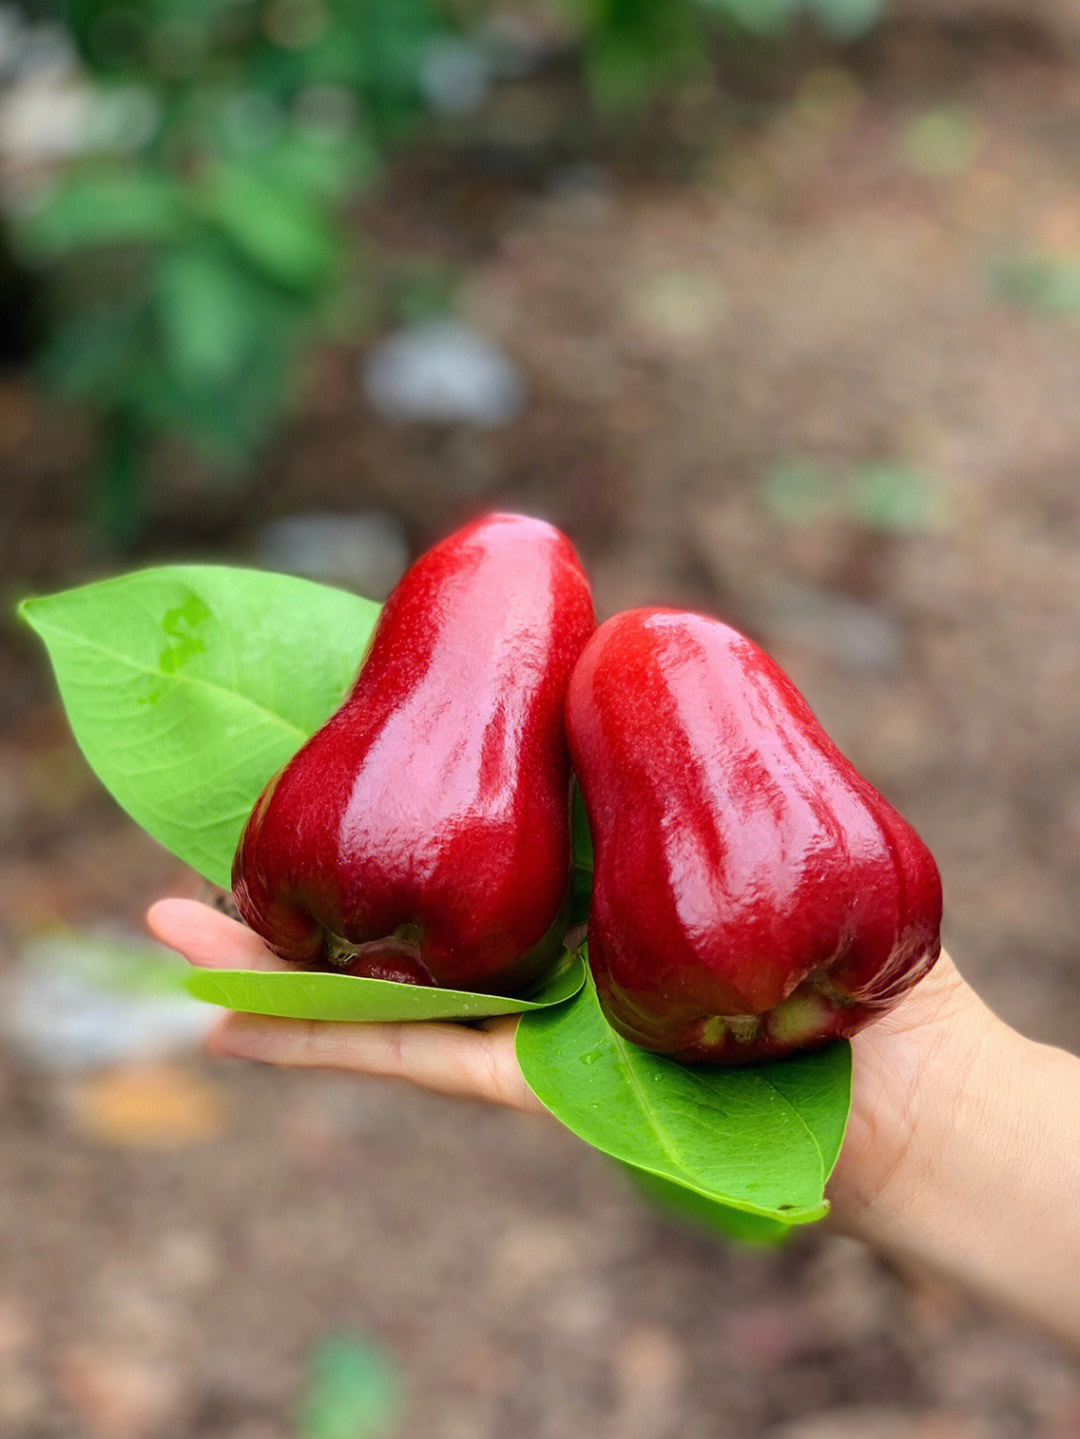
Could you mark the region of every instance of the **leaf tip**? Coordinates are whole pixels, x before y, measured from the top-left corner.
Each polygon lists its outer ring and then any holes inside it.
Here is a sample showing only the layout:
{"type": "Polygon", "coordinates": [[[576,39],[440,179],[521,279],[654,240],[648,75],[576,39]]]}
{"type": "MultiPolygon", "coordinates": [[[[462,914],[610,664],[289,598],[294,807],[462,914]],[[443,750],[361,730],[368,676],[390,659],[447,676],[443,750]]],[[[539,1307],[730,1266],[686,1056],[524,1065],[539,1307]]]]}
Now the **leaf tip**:
{"type": "Polygon", "coordinates": [[[19,599],[15,604],[14,611],[16,617],[36,631],[38,627],[33,617],[32,613],[35,607],[41,601],[36,597],[31,596],[19,599]]]}

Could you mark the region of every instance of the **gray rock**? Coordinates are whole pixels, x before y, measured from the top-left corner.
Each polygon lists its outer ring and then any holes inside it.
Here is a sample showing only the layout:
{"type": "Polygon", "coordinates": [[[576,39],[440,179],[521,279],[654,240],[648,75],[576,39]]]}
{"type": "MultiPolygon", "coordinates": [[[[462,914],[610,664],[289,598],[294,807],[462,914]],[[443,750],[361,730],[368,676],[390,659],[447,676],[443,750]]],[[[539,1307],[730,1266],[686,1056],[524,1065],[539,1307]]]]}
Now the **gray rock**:
{"type": "Polygon", "coordinates": [[[438,112],[451,116],[468,114],[480,108],[488,94],[491,82],[490,67],[484,51],[479,45],[459,36],[440,36],[427,47],[421,64],[420,77],[421,90],[430,105],[438,112]]]}
{"type": "Polygon", "coordinates": [[[478,333],[456,321],[423,321],[398,332],[375,347],[362,373],[362,384],[369,401],[383,417],[394,420],[495,427],[513,420],[520,412],[526,400],[526,386],[518,368],[510,358],[478,333]]]}
{"type": "Polygon", "coordinates": [[[300,513],[271,522],[261,529],[255,540],[255,554],[259,563],[269,568],[341,586],[376,600],[385,598],[405,570],[410,556],[409,542],[403,528],[392,516],[378,511],[349,515],[321,512],[300,513]]]}
{"type": "Polygon", "coordinates": [[[196,1049],[218,1012],[188,995],[180,986],[188,966],[171,952],[140,937],[102,932],[87,934],[65,932],[34,938],[22,946],[19,962],[5,982],[0,1000],[0,1032],[12,1050],[31,1066],[45,1071],[70,1072],[196,1049]]]}

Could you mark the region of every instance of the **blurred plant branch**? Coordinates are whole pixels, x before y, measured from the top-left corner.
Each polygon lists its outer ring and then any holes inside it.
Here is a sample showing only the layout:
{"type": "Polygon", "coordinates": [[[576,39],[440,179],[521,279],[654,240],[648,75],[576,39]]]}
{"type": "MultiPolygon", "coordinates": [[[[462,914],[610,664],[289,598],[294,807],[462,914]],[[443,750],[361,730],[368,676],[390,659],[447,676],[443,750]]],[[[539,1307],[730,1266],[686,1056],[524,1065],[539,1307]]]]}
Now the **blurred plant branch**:
{"type": "MultiPolygon", "coordinates": [[[[297,362],[319,335],[339,328],[344,294],[361,314],[374,308],[356,300],[371,288],[369,248],[345,215],[348,203],[373,186],[389,151],[431,131],[443,115],[480,98],[498,67],[489,62],[495,23],[507,7],[481,0],[67,0],[58,23],[23,27],[38,49],[0,104],[5,217],[20,260],[43,275],[48,297],[47,333],[37,355],[39,374],[54,393],[89,406],[98,418],[103,445],[91,512],[104,538],[122,548],[140,535],[149,446],[162,435],[177,435],[235,473],[243,473],[291,403],[297,362]],[[12,156],[11,134],[28,142],[30,160],[12,156]]],[[[556,10],[598,109],[637,108],[666,87],[704,70],[718,24],[770,36],[806,13],[838,36],[852,35],[875,22],[882,0],[561,0],[556,10]]],[[[18,50],[19,11],[6,8],[8,50],[18,50]]]]}

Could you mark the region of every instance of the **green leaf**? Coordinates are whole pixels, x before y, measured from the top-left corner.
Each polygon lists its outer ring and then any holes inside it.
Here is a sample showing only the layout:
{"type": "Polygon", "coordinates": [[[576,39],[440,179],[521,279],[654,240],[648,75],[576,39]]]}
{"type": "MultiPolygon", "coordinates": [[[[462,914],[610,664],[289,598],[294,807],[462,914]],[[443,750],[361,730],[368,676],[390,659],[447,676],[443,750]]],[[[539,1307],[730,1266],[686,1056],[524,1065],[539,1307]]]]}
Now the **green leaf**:
{"type": "Polygon", "coordinates": [[[328,279],[343,241],[316,204],[291,188],[278,185],[239,163],[219,160],[207,169],[205,190],[191,201],[199,214],[226,236],[251,265],[276,283],[295,290],[310,290],[328,279]]]}
{"type": "Polygon", "coordinates": [[[312,301],[271,283],[221,240],[204,235],[198,244],[181,249],[168,248],[158,258],[153,271],[156,363],[141,370],[134,396],[142,425],[175,430],[226,462],[244,459],[265,437],[287,403],[292,361],[315,317],[312,301]]]}
{"type": "Polygon", "coordinates": [[[591,980],[571,1004],[523,1016],[517,1032],[517,1055],[524,1077],[537,1098],[574,1133],[613,1158],[733,1209],[788,1224],[812,1222],[828,1212],[823,1188],[839,1154],[850,1100],[850,1049],[846,1043],[786,1060],[738,1068],[687,1066],[647,1052],[616,1035],[603,1015],[591,980]]]}
{"type": "Polygon", "coordinates": [[[752,34],[759,35],[774,35],[793,20],[799,8],[799,0],[697,0],[702,7],[721,15],[752,34]]]}
{"type": "Polygon", "coordinates": [[[381,160],[370,141],[360,132],[320,135],[315,129],[293,125],[272,143],[247,158],[248,167],[267,183],[288,188],[311,203],[338,203],[361,190],[377,173],[381,160]]]}
{"type": "Polygon", "coordinates": [[[176,237],[183,221],[177,202],[175,183],[167,177],[150,171],[79,176],[73,174],[56,184],[39,203],[24,208],[17,216],[14,228],[17,240],[28,253],[49,259],[88,248],[151,243],[176,237]]]}
{"type": "Polygon", "coordinates": [[[179,432],[189,444],[201,446],[214,460],[228,464],[243,462],[268,435],[288,402],[293,359],[304,335],[304,329],[282,310],[279,324],[254,305],[248,315],[251,332],[257,342],[227,383],[190,383],[182,383],[174,365],[171,369],[160,361],[143,371],[132,391],[136,412],[144,428],[158,427],[179,432]]]}
{"type": "Polygon", "coordinates": [[[939,521],[941,508],[938,491],[923,474],[899,462],[882,461],[864,466],[853,474],[851,481],[852,512],[868,527],[888,532],[915,533],[935,528],[939,521]]]}
{"type": "Polygon", "coordinates": [[[874,529],[903,533],[915,533],[940,527],[946,517],[939,490],[926,475],[899,460],[888,459],[866,463],[845,475],[834,474],[811,460],[795,458],[778,463],[761,479],[760,492],[764,505],[783,523],[795,525],[818,523],[839,518],[850,519],[874,529]]]}
{"type": "Polygon", "coordinates": [[[808,0],[808,6],[823,29],[832,36],[842,40],[856,39],[868,33],[881,18],[884,10],[883,0],[808,0]]]}
{"type": "Polygon", "coordinates": [[[94,771],[125,810],[157,840],[216,884],[228,887],[232,857],[242,828],[262,787],[339,705],[356,672],[377,618],[378,606],[364,599],[289,576],[212,566],[178,566],[147,570],[23,603],[19,612],[46,643],[74,735],[94,771]]]}
{"type": "Polygon", "coordinates": [[[591,874],[593,867],[593,848],[585,803],[576,781],[573,786],[572,799],[572,850],[574,867],[591,874]]]}
{"type": "Polygon", "coordinates": [[[772,1218],[739,1210],[707,1198],[699,1193],[631,1166],[622,1166],[634,1187],[647,1199],[674,1219],[696,1229],[728,1239],[760,1244],[776,1244],[789,1237],[794,1226],[772,1218]]]}
{"type": "Polygon", "coordinates": [[[585,966],[580,954],[565,952],[560,963],[525,997],[507,997],[390,982],[331,973],[194,970],[186,977],[186,987],[194,997],[238,1011],[310,1020],[388,1022],[431,1020],[471,1020],[538,1010],[564,1003],[580,991],[585,979],[585,966]]]}
{"type": "Polygon", "coordinates": [[[66,398],[90,399],[102,410],[129,409],[140,387],[140,376],[154,366],[154,345],[145,309],[135,296],[128,302],[99,301],[92,309],[74,312],[59,320],[36,364],[42,380],[66,398]]]}
{"type": "Polygon", "coordinates": [[[698,15],[684,5],[642,5],[639,0],[621,1],[593,36],[584,61],[591,92],[601,108],[614,111],[639,106],[665,86],[683,81],[703,67],[705,48],[698,15]]]}
{"type": "Polygon", "coordinates": [[[380,140],[409,130],[425,109],[420,76],[432,41],[448,30],[443,0],[337,0],[329,9],[329,22],[315,43],[302,47],[265,46],[251,55],[249,78],[256,88],[278,94],[284,102],[308,88],[343,87],[357,96],[365,122],[380,140]]]}
{"type": "Polygon", "coordinates": [[[166,353],[178,381],[185,386],[221,384],[231,379],[250,351],[255,331],[249,279],[228,258],[184,247],[163,256],[157,270],[157,313],[164,333],[166,353]]]}
{"type": "Polygon", "coordinates": [[[588,920],[591,904],[593,865],[593,849],[584,801],[575,781],[572,790],[572,881],[571,926],[585,925],[588,920]]]}
{"type": "Polygon", "coordinates": [[[978,156],[984,138],[976,112],[969,106],[962,104],[947,104],[929,110],[911,122],[902,138],[902,152],[909,168],[915,172],[934,179],[943,179],[960,174],[969,168],[978,156]]]}
{"type": "Polygon", "coordinates": [[[392,1358],[365,1340],[343,1334],[324,1339],[314,1348],[309,1365],[309,1372],[297,1415],[296,1430],[301,1439],[372,1439],[393,1432],[399,1421],[404,1402],[403,1386],[398,1366],[392,1358]]]}
{"type": "Polygon", "coordinates": [[[812,460],[796,457],[779,461],[763,476],[760,485],[762,499],[767,508],[782,522],[795,524],[814,523],[844,512],[846,507],[842,483],[836,476],[812,460]]]}
{"type": "Polygon", "coordinates": [[[1016,306],[1058,315],[1075,315],[1080,313],[1080,259],[1065,260],[1035,259],[1004,264],[990,274],[990,285],[1002,299],[1016,306]]]}

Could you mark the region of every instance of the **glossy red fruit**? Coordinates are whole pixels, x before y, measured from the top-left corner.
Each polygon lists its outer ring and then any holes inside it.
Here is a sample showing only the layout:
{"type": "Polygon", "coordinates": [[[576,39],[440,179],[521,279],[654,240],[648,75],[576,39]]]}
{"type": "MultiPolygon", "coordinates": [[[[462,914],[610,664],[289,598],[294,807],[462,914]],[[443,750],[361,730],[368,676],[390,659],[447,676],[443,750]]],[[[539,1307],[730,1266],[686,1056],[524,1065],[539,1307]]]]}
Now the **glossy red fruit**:
{"type": "Polygon", "coordinates": [[[512,992],[526,986],[546,968],[562,944],[570,867],[569,761],[562,715],[569,675],[595,623],[588,582],[569,540],[544,521],[494,514],[467,526],[433,548],[410,568],[384,606],[366,659],[346,701],[266,788],[251,814],[234,860],[233,887],[240,914],[281,958],[310,966],[334,965],[357,975],[492,992],[512,992]]]}
{"type": "Polygon", "coordinates": [[[836,748],[784,671],[752,642],[718,620],[653,608],[621,614],[601,626],[586,647],[571,679],[567,707],[570,746],[596,849],[588,951],[602,1007],[613,1027],[631,1041],[684,1061],[734,1064],[772,1058],[852,1034],[889,1008],[929,970],[940,952],[941,884],[933,857],[912,829],[836,748]]]}

